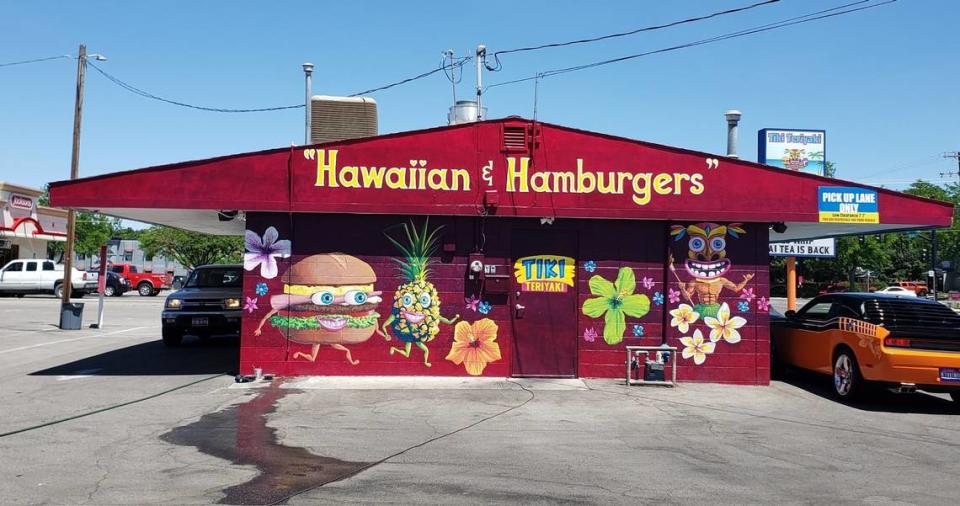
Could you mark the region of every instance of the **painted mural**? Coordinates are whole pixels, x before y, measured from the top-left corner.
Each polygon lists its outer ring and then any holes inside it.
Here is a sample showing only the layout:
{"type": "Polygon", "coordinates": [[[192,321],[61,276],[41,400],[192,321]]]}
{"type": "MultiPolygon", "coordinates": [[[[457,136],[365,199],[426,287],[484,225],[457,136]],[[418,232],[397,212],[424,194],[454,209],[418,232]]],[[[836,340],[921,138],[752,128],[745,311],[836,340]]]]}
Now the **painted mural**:
{"type": "Polygon", "coordinates": [[[437,237],[440,227],[430,230],[429,221],[425,220],[422,230],[418,230],[415,224],[401,224],[405,237],[398,240],[385,233],[386,237],[403,254],[402,258],[392,258],[398,265],[399,276],[403,282],[395,292],[390,315],[382,324],[381,334],[387,341],[393,336],[405,343],[403,348],[391,347],[389,354],[397,353],[408,359],[414,344],[423,352],[423,364],[430,368],[428,343],[435,339],[440,330],[440,323],[452,325],[459,319],[459,313],[449,320],[440,314],[440,299],[435,286],[429,281],[431,257],[435,254],[437,237]]]}
{"type": "Polygon", "coordinates": [[[692,334],[679,337],[682,346],[681,355],[684,359],[693,359],[695,366],[704,364],[708,356],[716,351],[718,343],[737,344],[741,339],[739,329],[748,323],[745,317],[732,315],[730,303],[720,300],[725,290],[740,298],[734,306],[742,313],[749,312],[754,290],[745,286],[753,277],[752,273],[745,273],[737,284],[725,277],[734,264],[727,256],[726,238],[738,239],[746,233],[741,224],[698,223],[689,225],[672,225],[670,234],[676,243],[687,238],[687,257],[683,263],[685,274],[691,279],[684,281],[675,267],[673,254],[668,252],[668,269],[676,279],[678,290],[668,289],[669,302],[678,306],[670,311],[670,326],[678,329],[680,333],[687,334],[693,329],[692,334]],[[704,335],[705,330],[709,332],[709,341],[704,335]],[[698,322],[702,322],[703,328],[696,328],[698,322]]]}
{"type": "Polygon", "coordinates": [[[502,359],[499,345],[496,341],[498,328],[497,324],[489,318],[484,318],[472,323],[461,321],[455,325],[454,340],[446,359],[457,365],[463,364],[468,374],[475,376],[481,375],[488,364],[502,359]]]}
{"type": "Polygon", "coordinates": [[[275,227],[271,226],[266,229],[262,237],[252,230],[245,230],[245,252],[243,257],[245,270],[251,271],[259,267],[261,276],[267,279],[275,278],[278,273],[277,258],[288,258],[291,254],[291,242],[287,240],[279,240],[279,233],[275,227]]]}
{"type": "Polygon", "coordinates": [[[720,225],[715,223],[699,223],[686,226],[673,225],[670,232],[676,242],[688,237],[688,255],[683,264],[686,272],[693,280],[684,282],[677,273],[672,253],[669,254],[668,267],[676,278],[682,296],[692,304],[697,313],[706,317],[715,317],[720,308],[719,299],[724,288],[739,293],[753,276],[752,272],[745,274],[741,282],[737,285],[723,276],[732,268],[732,261],[726,257],[726,235],[735,239],[746,233],[741,224],[720,225]]]}
{"type": "MultiPolygon", "coordinates": [[[[247,224],[244,291],[241,304],[244,316],[242,370],[253,367],[289,375],[410,375],[507,376],[516,371],[518,331],[514,324],[513,300],[467,282],[471,259],[473,222],[468,219],[415,218],[411,221],[388,216],[339,216],[335,223],[304,218],[290,223],[286,215],[250,214],[247,224]]],[[[490,239],[484,262],[509,275],[510,289],[555,302],[565,291],[572,299],[569,312],[577,315],[566,338],[575,340],[576,374],[585,377],[623,376],[623,345],[656,345],[665,341],[676,347],[681,381],[706,381],[732,374],[745,383],[756,376],[748,366],[765,338],[766,278],[753,265],[757,247],[753,229],[735,224],[683,223],[684,234],[679,241],[668,223],[616,223],[604,235],[592,228],[593,222],[565,224],[564,234],[575,229],[580,235],[579,250],[513,253],[511,242],[502,242],[516,226],[509,222],[498,222],[486,231],[490,239]],[[721,234],[729,247],[715,249],[691,260],[707,264],[727,259],[712,279],[692,276],[683,260],[671,272],[666,249],[677,259],[690,259],[691,239],[713,239],[721,234]],[[622,256],[612,255],[601,239],[610,233],[621,237],[622,256]]],[[[554,346],[548,339],[541,346],[554,346]]]]}
{"type": "Polygon", "coordinates": [[[364,343],[375,333],[380,315],[376,310],[381,300],[381,292],[373,289],[377,279],[372,267],[356,257],[340,253],[310,255],[293,264],[282,276],[283,293],[270,297],[270,310],[259,322],[254,334],[259,337],[266,323],[281,332],[290,341],[311,346],[311,353],[295,352],[292,359],[303,358],[314,362],[323,344],[345,353],[347,361],[354,365],[360,364],[345,345],[364,343]]]}
{"type": "MultiPolygon", "coordinates": [[[[599,275],[592,276],[589,281],[590,293],[598,297],[585,300],[582,306],[582,312],[589,318],[604,318],[603,337],[606,344],[615,345],[622,342],[626,328],[626,316],[641,318],[649,312],[650,306],[650,299],[644,294],[636,294],[637,283],[633,270],[628,267],[622,267],[618,272],[616,280],[612,282],[599,275]]],[[[585,332],[585,340],[591,341],[585,332]]],[[[639,335],[643,334],[641,325],[639,335]]],[[[635,329],[633,335],[638,336],[635,329]]]]}

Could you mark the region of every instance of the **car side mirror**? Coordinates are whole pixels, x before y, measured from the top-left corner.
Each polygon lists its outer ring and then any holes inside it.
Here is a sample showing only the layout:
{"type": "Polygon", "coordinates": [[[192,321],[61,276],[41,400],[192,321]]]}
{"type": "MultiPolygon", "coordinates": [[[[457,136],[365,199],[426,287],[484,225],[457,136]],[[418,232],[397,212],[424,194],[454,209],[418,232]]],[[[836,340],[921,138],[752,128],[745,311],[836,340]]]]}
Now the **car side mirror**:
{"type": "Polygon", "coordinates": [[[787,318],[795,318],[797,313],[795,310],[789,310],[785,312],[784,315],[787,318]]]}

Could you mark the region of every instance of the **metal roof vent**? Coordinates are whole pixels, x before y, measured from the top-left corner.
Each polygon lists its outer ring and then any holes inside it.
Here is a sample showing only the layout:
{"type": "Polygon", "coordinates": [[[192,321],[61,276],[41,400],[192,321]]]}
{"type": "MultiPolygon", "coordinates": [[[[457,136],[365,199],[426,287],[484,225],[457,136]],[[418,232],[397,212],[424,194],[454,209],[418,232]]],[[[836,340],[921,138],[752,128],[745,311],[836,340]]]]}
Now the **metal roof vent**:
{"type": "Polygon", "coordinates": [[[526,126],[504,126],[503,131],[503,147],[504,151],[512,152],[519,151],[527,151],[529,148],[529,143],[527,135],[527,130],[526,126]]]}
{"type": "Polygon", "coordinates": [[[312,96],[311,101],[311,124],[310,131],[311,143],[320,143],[374,136],[378,135],[377,104],[373,98],[360,97],[312,96]]]}
{"type": "MultiPolygon", "coordinates": [[[[479,120],[479,108],[476,101],[468,100],[458,100],[454,105],[449,108],[448,117],[448,125],[453,125],[476,122],[479,120]]],[[[484,118],[486,115],[486,107],[483,111],[484,118]]]]}

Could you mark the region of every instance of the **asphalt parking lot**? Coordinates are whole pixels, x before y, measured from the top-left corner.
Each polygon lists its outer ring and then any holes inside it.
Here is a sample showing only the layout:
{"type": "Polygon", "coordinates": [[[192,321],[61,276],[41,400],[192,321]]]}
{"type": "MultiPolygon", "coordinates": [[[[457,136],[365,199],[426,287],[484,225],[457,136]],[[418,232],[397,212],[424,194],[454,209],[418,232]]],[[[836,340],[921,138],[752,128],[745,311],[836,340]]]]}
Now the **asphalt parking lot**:
{"type": "Polygon", "coordinates": [[[83,331],[57,330],[59,301],[50,297],[0,298],[0,504],[191,504],[440,503],[607,504],[668,503],[955,503],[960,492],[960,410],[945,397],[922,394],[910,396],[883,395],[851,407],[832,401],[822,380],[794,374],[767,387],[685,384],[675,389],[626,387],[613,380],[553,381],[410,378],[308,378],[238,385],[232,379],[238,353],[236,340],[189,341],[180,349],[166,349],[159,341],[159,313],[164,296],[146,298],[131,294],[107,301],[106,324],[100,331],[86,328],[95,316],[96,300],[88,297],[83,331]]]}

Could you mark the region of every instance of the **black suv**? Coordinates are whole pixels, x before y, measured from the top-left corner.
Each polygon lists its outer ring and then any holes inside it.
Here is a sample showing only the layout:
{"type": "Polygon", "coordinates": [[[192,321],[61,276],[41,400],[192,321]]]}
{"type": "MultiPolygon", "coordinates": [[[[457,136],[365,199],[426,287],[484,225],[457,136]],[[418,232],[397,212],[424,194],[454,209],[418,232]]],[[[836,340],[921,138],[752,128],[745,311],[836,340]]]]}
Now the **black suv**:
{"type": "Polygon", "coordinates": [[[168,346],[179,346],[185,334],[207,337],[216,334],[226,334],[239,335],[241,326],[241,306],[243,271],[241,265],[204,265],[196,268],[190,275],[182,288],[167,297],[162,315],[162,335],[164,344],[168,346]]]}

